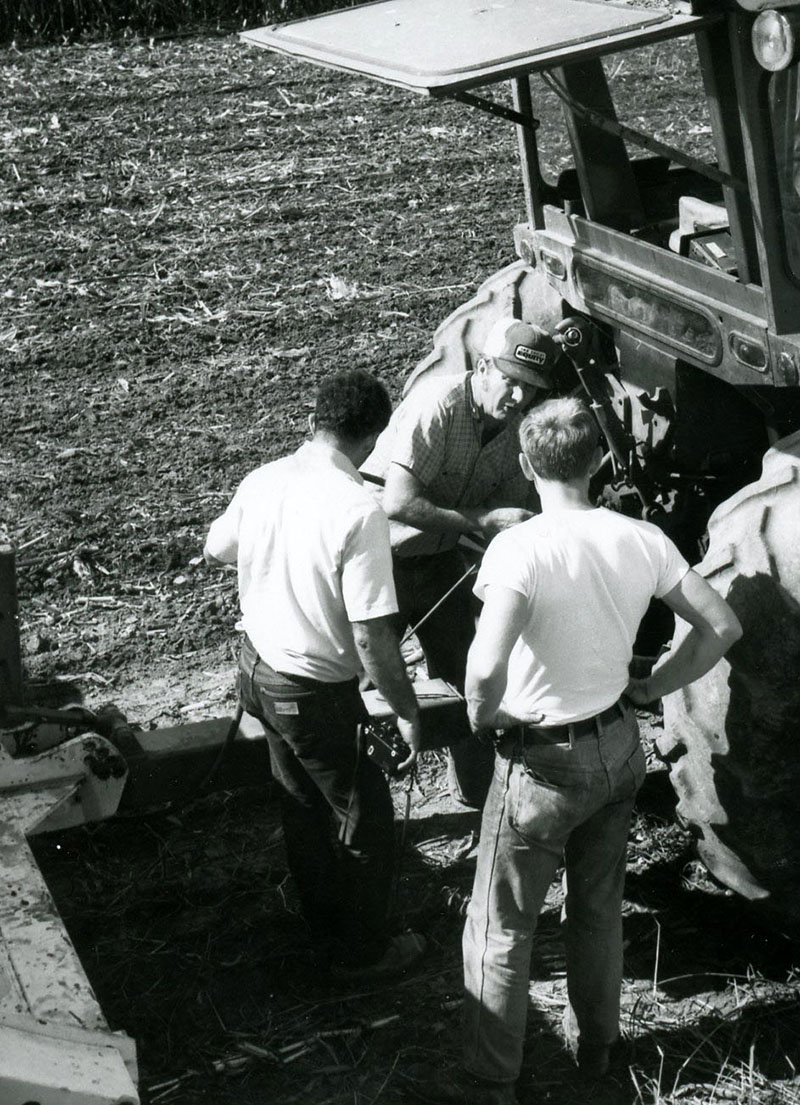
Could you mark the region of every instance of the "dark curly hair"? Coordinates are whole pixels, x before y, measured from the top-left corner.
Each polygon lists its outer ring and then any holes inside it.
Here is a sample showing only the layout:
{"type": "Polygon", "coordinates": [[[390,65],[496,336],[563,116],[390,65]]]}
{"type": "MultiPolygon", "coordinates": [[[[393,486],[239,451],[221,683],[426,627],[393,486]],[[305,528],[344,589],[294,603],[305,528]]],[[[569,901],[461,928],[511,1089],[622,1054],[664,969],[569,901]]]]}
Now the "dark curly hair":
{"type": "Polygon", "coordinates": [[[315,401],[316,425],[318,430],[328,431],[347,441],[358,441],[385,428],[391,415],[391,401],[385,386],[373,375],[363,370],[353,370],[334,374],[324,379],[318,388],[315,401]]]}

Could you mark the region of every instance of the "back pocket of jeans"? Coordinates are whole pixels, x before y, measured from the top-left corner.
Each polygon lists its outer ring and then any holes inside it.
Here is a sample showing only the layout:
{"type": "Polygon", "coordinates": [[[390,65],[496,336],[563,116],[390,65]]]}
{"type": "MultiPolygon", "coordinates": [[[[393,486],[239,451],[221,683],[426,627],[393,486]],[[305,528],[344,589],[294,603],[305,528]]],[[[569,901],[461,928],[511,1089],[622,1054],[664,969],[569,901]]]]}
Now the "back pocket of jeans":
{"type": "Polygon", "coordinates": [[[510,827],[524,839],[549,851],[558,852],[562,849],[570,832],[584,819],[591,800],[590,791],[582,784],[566,785],[548,780],[533,769],[524,770],[521,765],[515,765],[509,784],[508,820],[510,827]]]}

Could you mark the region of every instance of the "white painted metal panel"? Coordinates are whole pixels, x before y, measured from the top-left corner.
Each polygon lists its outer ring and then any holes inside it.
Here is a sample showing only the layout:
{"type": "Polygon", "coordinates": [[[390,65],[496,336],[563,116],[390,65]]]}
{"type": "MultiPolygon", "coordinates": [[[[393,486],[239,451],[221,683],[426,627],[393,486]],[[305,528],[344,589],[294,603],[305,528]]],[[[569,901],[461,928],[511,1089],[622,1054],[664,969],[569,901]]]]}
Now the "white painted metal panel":
{"type": "Polygon", "coordinates": [[[598,0],[380,0],[374,3],[244,33],[241,38],[253,44],[432,94],[480,85],[585,56],[590,47],[592,53],[686,33],[703,24],[702,17],[675,14],[662,8],[640,8],[598,0]]]}

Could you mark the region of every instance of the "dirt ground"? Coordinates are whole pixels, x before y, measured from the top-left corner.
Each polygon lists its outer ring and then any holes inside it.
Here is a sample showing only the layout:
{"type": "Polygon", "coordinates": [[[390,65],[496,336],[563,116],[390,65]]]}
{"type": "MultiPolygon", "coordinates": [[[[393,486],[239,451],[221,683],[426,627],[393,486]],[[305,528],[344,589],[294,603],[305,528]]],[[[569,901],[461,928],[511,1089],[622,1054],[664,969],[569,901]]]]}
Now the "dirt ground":
{"type": "MultiPolygon", "coordinates": [[[[428,351],[434,328],[492,272],[514,259],[511,229],[525,212],[512,127],[477,113],[285,61],[224,37],[81,46],[1,53],[0,329],[3,442],[0,452],[0,531],[17,549],[25,675],[61,701],[115,702],[136,725],[150,729],[228,713],[233,705],[235,593],[231,576],[210,571],[198,560],[206,529],[246,471],[301,441],[315,381],[344,365],[379,371],[396,397],[412,366],[428,351]]],[[[275,802],[266,785],[204,798],[167,810],[37,839],[36,853],[110,1023],[138,1041],[142,1100],[167,1105],[375,1105],[409,1101],[408,1065],[458,1054],[460,925],[471,878],[476,820],[441,797],[441,758],[429,755],[414,791],[397,901],[397,924],[423,930],[431,947],[421,971],[384,989],[341,992],[318,974],[303,936],[284,862],[275,802]]],[[[793,945],[755,926],[739,901],[714,887],[692,859],[691,840],[674,822],[667,778],[653,761],[633,831],[625,911],[626,969],[623,1022],[630,1060],[608,1084],[589,1090],[575,1078],[558,1036],[565,981],[556,884],[542,919],[530,989],[535,1002],[520,1101],[627,1103],[800,1101],[797,988],[793,945]]],[[[698,78],[686,50],[675,48],[629,54],[610,74],[633,125],[646,121],[661,136],[701,155],[708,125],[691,94],[698,78]]],[[[567,162],[557,108],[544,86],[535,89],[541,148],[553,175],[567,162]]],[[[396,785],[399,823],[406,794],[396,785]]],[[[658,719],[643,719],[649,740],[658,719]]]]}

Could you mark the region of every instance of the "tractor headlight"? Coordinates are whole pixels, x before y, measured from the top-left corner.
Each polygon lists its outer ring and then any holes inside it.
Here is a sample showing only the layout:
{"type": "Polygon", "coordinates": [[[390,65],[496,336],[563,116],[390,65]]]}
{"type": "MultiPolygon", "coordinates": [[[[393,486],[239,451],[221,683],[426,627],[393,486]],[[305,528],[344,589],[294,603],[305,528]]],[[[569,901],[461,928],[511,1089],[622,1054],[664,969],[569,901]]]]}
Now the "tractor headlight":
{"type": "Polygon", "coordinates": [[[752,33],[753,50],[757,61],[766,70],[776,72],[787,68],[796,57],[797,38],[796,23],[781,11],[767,10],[760,13],[753,24],[752,33]]]}

